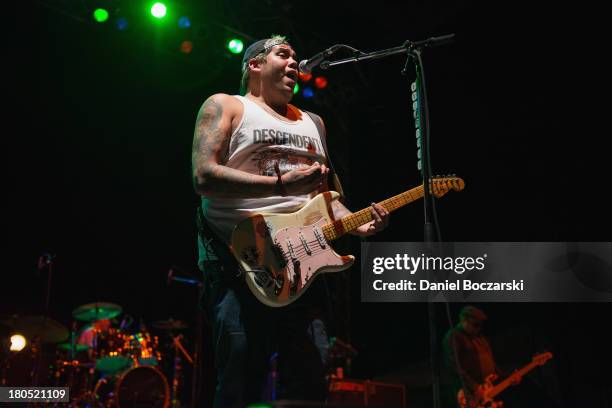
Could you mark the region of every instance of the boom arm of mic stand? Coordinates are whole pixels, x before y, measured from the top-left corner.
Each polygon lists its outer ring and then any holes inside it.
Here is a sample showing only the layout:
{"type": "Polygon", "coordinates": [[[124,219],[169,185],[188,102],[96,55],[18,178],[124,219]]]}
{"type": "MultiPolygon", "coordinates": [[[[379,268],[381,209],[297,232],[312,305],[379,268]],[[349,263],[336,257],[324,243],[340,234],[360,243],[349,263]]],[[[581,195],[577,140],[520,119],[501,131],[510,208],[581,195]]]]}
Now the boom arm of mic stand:
{"type": "Polygon", "coordinates": [[[351,48],[357,55],[352,57],[335,61],[323,61],[320,65],[320,69],[327,69],[334,66],[352,62],[357,62],[372,59],[377,59],[399,54],[404,54],[417,48],[429,47],[443,45],[450,43],[454,41],[455,33],[435,37],[431,37],[425,40],[418,41],[414,42],[410,41],[405,41],[403,45],[387,49],[376,51],[369,53],[364,53],[355,49],[351,48]]]}
{"type": "Polygon", "coordinates": [[[393,55],[406,53],[405,52],[409,49],[404,45],[392,48],[384,50],[367,53],[359,52],[359,54],[349,58],[333,61],[323,61],[320,65],[321,69],[327,69],[334,66],[344,64],[350,62],[358,62],[363,60],[376,59],[382,58],[393,55]]]}

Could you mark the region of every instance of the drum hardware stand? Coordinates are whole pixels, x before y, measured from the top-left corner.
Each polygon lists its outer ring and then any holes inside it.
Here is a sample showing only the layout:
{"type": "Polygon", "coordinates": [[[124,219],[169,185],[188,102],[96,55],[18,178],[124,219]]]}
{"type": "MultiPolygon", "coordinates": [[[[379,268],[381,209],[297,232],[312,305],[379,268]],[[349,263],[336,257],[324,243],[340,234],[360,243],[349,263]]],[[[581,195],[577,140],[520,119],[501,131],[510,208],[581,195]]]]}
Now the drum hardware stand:
{"type": "MultiPolygon", "coordinates": [[[[82,370],[87,370],[85,388],[85,392],[87,395],[86,399],[88,404],[93,404],[95,401],[95,395],[91,391],[94,385],[94,367],[81,367],[82,370]]],[[[70,336],[70,352],[69,356],[70,360],[70,363],[74,365],[76,357],[76,348],[77,340],[76,336],[77,330],[77,324],[76,320],[73,320],[70,336]]],[[[76,375],[74,371],[70,373],[72,377],[71,379],[73,382],[76,375]]],[[[98,346],[97,345],[97,332],[94,341],[94,345],[98,346]]],[[[93,355],[97,355],[97,349],[92,351],[93,355]]]]}
{"type": "Polygon", "coordinates": [[[70,348],[71,346],[70,353],[70,360],[74,360],[75,358],[76,337],[76,322],[77,321],[73,320],[71,333],[70,348]]]}
{"type": "MultiPolygon", "coordinates": [[[[56,256],[48,253],[44,253],[38,258],[37,269],[40,272],[47,270],[47,282],[45,304],[42,323],[42,327],[45,327],[49,313],[50,296],[54,262],[56,256]]],[[[32,386],[37,386],[38,384],[42,361],[42,337],[38,335],[32,343],[32,345],[35,362],[31,376],[32,380],[32,386]]]]}
{"type": "Polygon", "coordinates": [[[184,336],[181,334],[174,336],[171,332],[170,335],[172,337],[174,352],[174,358],[173,373],[172,384],[171,407],[176,408],[181,405],[177,405],[178,401],[177,397],[179,386],[181,373],[181,359],[180,354],[182,354],[187,361],[193,366],[194,362],[193,358],[189,354],[183,346],[181,340],[184,336]]]}
{"type": "MultiPolygon", "coordinates": [[[[173,266],[169,270],[167,278],[167,284],[169,285],[173,282],[178,282],[197,287],[196,296],[196,304],[195,304],[197,312],[196,321],[196,325],[195,344],[193,358],[189,357],[188,359],[192,365],[193,369],[192,383],[191,402],[192,407],[197,407],[199,392],[201,390],[202,374],[202,364],[201,360],[202,356],[203,340],[203,326],[204,315],[202,309],[198,306],[203,293],[203,282],[199,280],[179,277],[174,275],[177,271],[182,272],[180,267],[173,266]]],[[[173,402],[175,397],[173,393],[173,402]]]]}

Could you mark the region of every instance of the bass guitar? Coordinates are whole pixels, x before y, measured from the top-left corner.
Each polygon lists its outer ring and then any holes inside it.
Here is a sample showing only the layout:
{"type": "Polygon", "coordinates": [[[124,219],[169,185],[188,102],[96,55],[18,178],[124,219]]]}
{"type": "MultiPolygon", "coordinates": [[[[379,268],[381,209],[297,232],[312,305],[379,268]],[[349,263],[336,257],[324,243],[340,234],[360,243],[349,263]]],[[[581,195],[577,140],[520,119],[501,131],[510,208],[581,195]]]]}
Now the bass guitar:
{"type": "Polygon", "coordinates": [[[544,365],[547,361],[553,357],[552,353],[546,352],[533,356],[532,361],[519,370],[516,371],[505,379],[497,384],[493,384],[491,375],[487,378],[484,384],[480,385],[475,396],[470,398],[463,389],[459,390],[457,397],[457,401],[460,408],[501,408],[504,403],[494,400],[495,397],[511,385],[518,383],[522,378],[525,375],[536,367],[544,365]]]}

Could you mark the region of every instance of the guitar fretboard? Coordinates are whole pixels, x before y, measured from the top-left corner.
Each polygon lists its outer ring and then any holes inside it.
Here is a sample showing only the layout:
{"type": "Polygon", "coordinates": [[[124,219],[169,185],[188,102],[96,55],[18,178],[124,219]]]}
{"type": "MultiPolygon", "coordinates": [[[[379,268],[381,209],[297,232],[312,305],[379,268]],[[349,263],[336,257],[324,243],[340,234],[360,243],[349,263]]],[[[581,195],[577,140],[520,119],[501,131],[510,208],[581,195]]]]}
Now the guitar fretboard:
{"type": "MultiPolygon", "coordinates": [[[[370,206],[321,227],[325,237],[329,241],[334,240],[347,233],[356,229],[362,225],[372,221],[372,216],[370,206]]],[[[421,185],[402,193],[382,201],[379,204],[384,207],[387,211],[391,212],[423,197],[424,193],[423,186],[421,185]]]]}
{"type": "Polygon", "coordinates": [[[541,365],[544,363],[533,361],[524,367],[514,373],[507,378],[502,381],[494,386],[490,391],[488,395],[492,398],[510,386],[516,380],[522,378],[526,374],[537,366],[541,365]]]}

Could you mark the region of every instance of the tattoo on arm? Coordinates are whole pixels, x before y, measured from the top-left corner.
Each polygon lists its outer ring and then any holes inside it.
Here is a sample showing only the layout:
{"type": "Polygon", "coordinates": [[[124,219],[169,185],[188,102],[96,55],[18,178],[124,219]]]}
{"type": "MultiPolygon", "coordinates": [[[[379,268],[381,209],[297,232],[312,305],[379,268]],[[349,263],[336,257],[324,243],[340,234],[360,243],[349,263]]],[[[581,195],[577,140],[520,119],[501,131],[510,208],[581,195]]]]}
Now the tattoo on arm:
{"type": "Polygon", "coordinates": [[[214,153],[220,148],[223,141],[223,135],[218,126],[223,114],[223,107],[212,98],[209,98],[202,107],[198,115],[192,149],[192,165],[196,168],[200,165],[209,160],[214,153]]]}
{"type": "Polygon", "coordinates": [[[208,195],[231,197],[249,197],[271,195],[273,183],[268,186],[261,182],[257,183],[257,175],[252,174],[225,166],[224,164],[227,160],[229,141],[229,129],[224,129],[220,125],[223,115],[223,105],[211,97],[205,102],[197,117],[192,149],[192,164],[194,188],[202,194],[205,188],[208,195]]]}

